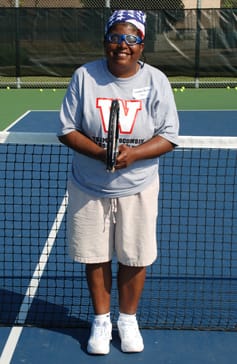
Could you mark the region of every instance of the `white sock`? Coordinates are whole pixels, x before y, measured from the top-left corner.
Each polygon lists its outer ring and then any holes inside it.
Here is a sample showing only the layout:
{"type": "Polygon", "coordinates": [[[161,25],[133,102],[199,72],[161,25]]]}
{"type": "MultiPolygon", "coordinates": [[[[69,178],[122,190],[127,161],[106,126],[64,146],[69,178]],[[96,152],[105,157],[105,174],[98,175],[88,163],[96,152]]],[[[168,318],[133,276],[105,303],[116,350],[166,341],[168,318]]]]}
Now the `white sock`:
{"type": "Polygon", "coordinates": [[[105,314],[100,314],[94,315],[94,319],[100,322],[104,322],[106,321],[110,322],[110,312],[109,312],[105,314]]]}
{"type": "Polygon", "coordinates": [[[119,317],[118,320],[127,321],[136,321],[136,314],[137,313],[133,314],[119,313],[119,317]]]}

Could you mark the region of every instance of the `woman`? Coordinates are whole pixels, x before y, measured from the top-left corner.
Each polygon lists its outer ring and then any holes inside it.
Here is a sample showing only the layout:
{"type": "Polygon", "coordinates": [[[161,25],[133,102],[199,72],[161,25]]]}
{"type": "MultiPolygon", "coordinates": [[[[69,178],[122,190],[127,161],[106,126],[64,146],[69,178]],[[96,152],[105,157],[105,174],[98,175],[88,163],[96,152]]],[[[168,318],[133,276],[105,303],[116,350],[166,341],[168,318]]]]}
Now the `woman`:
{"type": "Polygon", "coordinates": [[[71,175],[68,185],[69,198],[68,211],[68,237],[70,254],[74,260],[85,264],[88,284],[95,314],[87,349],[90,354],[109,354],[112,328],[110,317],[110,298],[112,281],[111,262],[115,253],[118,261],[118,271],[117,275],[119,299],[119,316],[117,322],[122,352],[141,352],[144,346],[136,318],[136,312],[145,282],[146,267],[154,262],[157,256],[156,235],[157,203],[159,187],[158,174],[158,157],[163,154],[172,150],[177,143],[178,125],[178,117],[171,87],[165,75],[158,70],[140,61],[144,48],[145,26],[145,15],[142,11],[124,10],[117,10],[109,19],[106,25],[104,45],[106,57],[80,67],[74,74],[63,101],[60,114],[61,126],[58,134],[60,141],[74,150],[71,175]],[[111,102],[115,98],[119,100],[120,108],[119,150],[114,173],[107,173],[106,168],[106,150],[109,114],[111,102]]]}

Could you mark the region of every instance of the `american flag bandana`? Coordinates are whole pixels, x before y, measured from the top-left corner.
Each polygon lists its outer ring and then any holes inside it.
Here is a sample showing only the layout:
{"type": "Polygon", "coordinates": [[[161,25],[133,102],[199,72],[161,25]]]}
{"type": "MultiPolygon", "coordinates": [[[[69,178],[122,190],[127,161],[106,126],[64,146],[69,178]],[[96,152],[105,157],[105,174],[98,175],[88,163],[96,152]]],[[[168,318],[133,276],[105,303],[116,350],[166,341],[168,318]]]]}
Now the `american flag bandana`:
{"type": "Polygon", "coordinates": [[[105,29],[105,34],[108,34],[107,33],[112,26],[116,23],[122,23],[127,22],[132,24],[141,32],[142,40],[145,36],[145,29],[146,15],[142,11],[134,10],[116,10],[111,16],[108,20],[105,29]]]}

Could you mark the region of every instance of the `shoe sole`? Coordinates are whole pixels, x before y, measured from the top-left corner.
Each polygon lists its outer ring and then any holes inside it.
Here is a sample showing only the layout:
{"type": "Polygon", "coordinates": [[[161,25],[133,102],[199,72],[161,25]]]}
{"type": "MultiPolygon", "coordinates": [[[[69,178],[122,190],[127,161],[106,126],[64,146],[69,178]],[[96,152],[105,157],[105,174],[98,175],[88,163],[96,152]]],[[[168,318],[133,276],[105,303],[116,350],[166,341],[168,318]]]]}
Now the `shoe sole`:
{"type": "Polygon", "coordinates": [[[95,350],[94,348],[89,345],[87,347],[87,351],[89,354],[96,355],[105,355],[109,354],[110,350],[110,348],[107,350],[103,350],[103,351],[99,349],[100,350],[95,350]]]}
{"type": "Polygon", "coordinates": [[[121,348],[122,352],[127,353],[138,353],[143,351],[144,350],[144,346],[143,346],[140,348],[133,349],[131,348],[124,348],[121,344],[121,348]]]}

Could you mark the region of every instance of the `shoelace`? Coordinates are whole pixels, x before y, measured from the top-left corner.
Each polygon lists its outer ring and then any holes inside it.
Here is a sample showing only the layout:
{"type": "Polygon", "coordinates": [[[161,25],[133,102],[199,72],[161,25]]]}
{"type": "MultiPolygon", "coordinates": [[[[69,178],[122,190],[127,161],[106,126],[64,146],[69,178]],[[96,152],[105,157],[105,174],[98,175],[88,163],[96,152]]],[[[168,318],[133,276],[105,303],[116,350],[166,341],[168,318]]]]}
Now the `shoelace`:
{"type": "Polygon", "coordinates": [[[126,324],[123,324],[122,327],[123,332],[126,336],[128,338],[134,338],[132,339],[139,337],[139,331],[137,326],[136,323],[126,322],[126,324]]]}
{"type": "Polygon", "coordinates": [[[102,325],[97,323],[95,323],[94,330],[94,336],[98,337],[109,338],[110,338],[110,334],[111,336],[108,325],[105,321],[102,325]]]}

